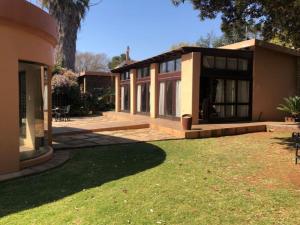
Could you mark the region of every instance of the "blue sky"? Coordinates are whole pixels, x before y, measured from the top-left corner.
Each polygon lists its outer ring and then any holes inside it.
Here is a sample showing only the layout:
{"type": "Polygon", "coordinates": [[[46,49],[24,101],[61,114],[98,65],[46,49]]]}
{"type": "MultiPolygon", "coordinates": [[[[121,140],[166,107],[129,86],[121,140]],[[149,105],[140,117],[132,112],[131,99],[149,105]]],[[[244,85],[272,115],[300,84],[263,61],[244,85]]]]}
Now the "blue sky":
{"type": "Polygon", "coordinates": [[[178,7],[174,7],[170,0],[103,0],[100,4],[91,8],[84,21],[80,32],[78,36],[77,47],[77,51],[88,51],[96,53],[105,53],[110,57],[117,55],[125,51],[127,45],[131,46],[131,59],[140,60],[160,53],[170,49],[172,44],[180,42],[194,42],[198,40],[201,35],[205,35],[212,31],[217,35],[221,35],[220,26],[220,19],[201,21],[198,17],[198,12],[193,9],[191,3],[186,3],[178,7]]]}

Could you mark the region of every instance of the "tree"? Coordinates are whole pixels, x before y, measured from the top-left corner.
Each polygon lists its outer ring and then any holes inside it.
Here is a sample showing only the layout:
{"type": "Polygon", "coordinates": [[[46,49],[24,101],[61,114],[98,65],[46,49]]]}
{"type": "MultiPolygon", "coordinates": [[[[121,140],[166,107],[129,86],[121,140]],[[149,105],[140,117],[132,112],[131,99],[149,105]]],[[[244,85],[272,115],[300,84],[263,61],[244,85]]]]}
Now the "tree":
{"type": "Polygon", "coordinates": [[[41,4],[49,10],[49,14],[54,17],[58,25],[58,45],[56,51],[56,63],[61,65],[62,67],[73,70],[75,69],[75,59],[76,49],[77,33],[81,26],[81,22],[84,18],[90,6],[90,0],[40,0],[41,4]]]}
{"type": "Polygon", "coordinates": [[[199,16],[201,20],[208,19],[213,19],[221,14],[222,23],[221,28],[227,37],[233,38],[232,31],[235,35],[235,40],[248,39],[251,35],[255,37],[259,36],[266,40],[271,40],[276,37],[280,40],[283,45],[291,44],[296,49],[300,48],[300,0],[251,0],[247,1],[243,0],[229,0],[225,1],[207,0],[172,0],[175,5],[189,1],[192,3],[195,9],[200,11],[199,16]]]}
{"type": "Polygon", "coordinates": [[[108,65],[109,69],[113,69],[115,68],[123,62],[127,61],[126,60],[126,54],[121,54],[120,56],[116,56],[112,57],[111,63],[110,61],[108,65]]]}
{"type": "Polygon", "coordinates": [[[195,44],[194,43],[182,42],[178,42],[180,43],[173,44],[170,49],[173,50],[175,50],[182,47],[191,46],[195,46],[195,44]]]}
{"type": "Polygon", "coordinates": [[[109,70],[108,67],[109,60],[106,54],[95,54],[88,52],[78,52],[76,54],[75,71],[79,73],[79,72],[86,71],[107,71],[109,70]]]}

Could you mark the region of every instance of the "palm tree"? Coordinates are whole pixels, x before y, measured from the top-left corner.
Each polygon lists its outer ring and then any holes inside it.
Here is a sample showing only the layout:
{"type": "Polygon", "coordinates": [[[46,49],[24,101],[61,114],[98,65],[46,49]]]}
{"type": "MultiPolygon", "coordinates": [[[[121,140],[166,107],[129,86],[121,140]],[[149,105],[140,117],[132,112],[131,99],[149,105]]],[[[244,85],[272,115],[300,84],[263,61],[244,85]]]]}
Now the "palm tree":
{"type": "Polygon", "coordinates": [[[56,63],[66,68],[74,71],[75,67],[75,61],[76,47],[77,35],[79,28],[80,30],[81,23],[90,7],[90,0],[39,0],[43,6],[49,10],[49,14],[55,18],[57,22],[58,26],[59,39],[58,44],[56,51],[56,63]]]}

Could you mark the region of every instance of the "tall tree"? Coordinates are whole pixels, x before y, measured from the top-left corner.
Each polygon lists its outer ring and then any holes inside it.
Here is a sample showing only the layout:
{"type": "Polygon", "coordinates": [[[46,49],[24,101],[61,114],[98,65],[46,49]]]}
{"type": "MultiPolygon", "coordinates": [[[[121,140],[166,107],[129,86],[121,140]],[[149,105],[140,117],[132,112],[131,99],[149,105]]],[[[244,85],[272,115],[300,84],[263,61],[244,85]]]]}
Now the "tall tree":
{"type": "Polygon", "coordinates": [[[175,5],[189,1],[193,4],[195,10],[199,10],[200,12],[199,16],[201,20],[208,19],[213,19],[221,14],[222,24],[221,28],[225,35],[230,36],[233,30],[235,34],[238,34],[236,39],[245,39],[249,38],[249,34],[255,34],[254,36],[260,35],[264,40],[270,40],[277,38],[284,45],[290,45],[297,49],[300,48],[300,0],[251,0],[247,1],[243,0],[228,0],[224,1],[208,0],[172,0],[175,5]]]}
{"type": "Polygon", "coordinates": [[[75,70],[75,65],[76,43],[78,30],[80,29],[81,23],[85,16],[90,6],[90,0],[40,0],[43,6],[49,10],[49,14],[54,17],[57,22],[58,26],[58,31],[59,35],[58,40],[58,45],[56,51],[56,62],[64,67],[68,69],[75,70]]]}
{"type": "Polygon", "coordinates": [[[108,67],[109,59],[106,54],[95,54],[88,52],[77,52],[76,55],[75,71],[77,72],[88,71],[108,71],[109,69],[108,67]]]}
{"type": "Polygon", "coordinates": [[[115,68],[123,62],[127,61],[126,60],[126,54],[121,54],[120,56],[116,56],[112,57],[111,63],[110,61],[108,65],[109,67],[109,69],[113,69],[115,68]]]}

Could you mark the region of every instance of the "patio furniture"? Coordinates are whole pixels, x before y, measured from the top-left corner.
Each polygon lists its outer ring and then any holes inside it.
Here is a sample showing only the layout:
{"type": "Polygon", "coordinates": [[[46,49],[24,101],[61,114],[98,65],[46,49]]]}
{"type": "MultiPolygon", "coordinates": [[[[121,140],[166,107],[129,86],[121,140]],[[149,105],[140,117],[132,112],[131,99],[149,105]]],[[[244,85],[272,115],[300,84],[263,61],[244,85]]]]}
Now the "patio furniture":
{"type": "Polygon", "coordinates": [[[60,113],[61,109],[58,107],[54,107],[56,108],[52,109],[52,118],[53,116],[56,122],[60,120],[61,120],[61,111],[60,113]]]}
{"type": "Polygon", "coordinates": [[[69,105],[67,105],[66,108],[64,108],[61,112],[61,117],[63,120],[64,121],[69,121],[70,119],[70,112],[71,106],[69,105]]]}
{"type": "Polygon", "coordinates": [[[292,139],[295,143],[296,152],[295,153],[295,164],[298,164],[298,160],[300,160],[299,149],[300,151],[300,133],[294,132],[292,134],[292,139]]]}

